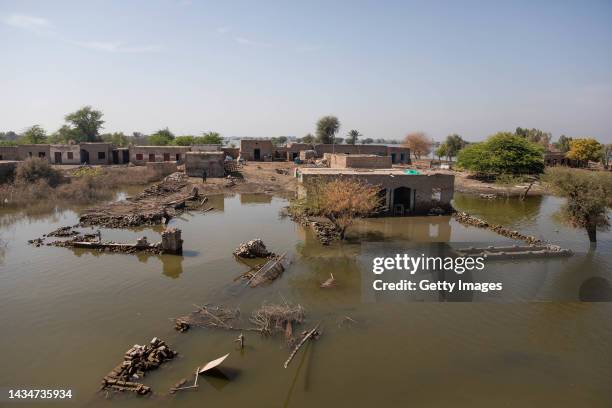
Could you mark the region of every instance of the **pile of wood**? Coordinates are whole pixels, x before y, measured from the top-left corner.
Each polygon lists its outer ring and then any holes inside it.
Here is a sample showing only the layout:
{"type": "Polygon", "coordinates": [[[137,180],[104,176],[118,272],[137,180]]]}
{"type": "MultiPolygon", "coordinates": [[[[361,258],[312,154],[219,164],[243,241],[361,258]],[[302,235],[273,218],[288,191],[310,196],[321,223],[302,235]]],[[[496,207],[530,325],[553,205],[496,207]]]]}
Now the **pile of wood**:
{"type": "Polygon", "coordinates": [[[279,277],[284,271],[283,261],[286,255],[286,254],[279,256],[274,256],[265,263],[252,271],[248,274],[243,276],[248,277],[247,284],[251,287],[256,287],[265,283],[271,282],[279,277]]]}
{"type": "Polygon", "coordinates": [[[145,372],[156,369],[165,362],[174,358],[178,353],[167,346],[165,342],[156,337],[151,340],[149,345],[135,345],[125,353],[123,362],[116,367],[109,373],[104,378],[102,382],[102,389],[110,389],[118,391],[131,391],[143,396],[151,392],[151,388],[134,380],[137,380],[145,376],[145,372]]]}
{"type": "Polygon", "coordinates": [[[238,330],[241,328],[235,326],[239,321],[240,313],[238,309],[232,309],[221,306],[209,305],[194,305],[197,309],[192,312],[188,315],[177,318],[174,319],[176,330],[182,332],[188,330],[191,326],[211,328],[217,328],[234,330],[238,330]]]}
{"type": "Polygon", "coordinates": [[[288,342],[291,340],[293,332],[293,325],[302,323],[305,316],[304,308],[300,305],[293,305],[286,302],[282,304],[265,304],[253,312],[250,320],[262,333],[270,335],[276,332],[284,332],[288,342]]]}

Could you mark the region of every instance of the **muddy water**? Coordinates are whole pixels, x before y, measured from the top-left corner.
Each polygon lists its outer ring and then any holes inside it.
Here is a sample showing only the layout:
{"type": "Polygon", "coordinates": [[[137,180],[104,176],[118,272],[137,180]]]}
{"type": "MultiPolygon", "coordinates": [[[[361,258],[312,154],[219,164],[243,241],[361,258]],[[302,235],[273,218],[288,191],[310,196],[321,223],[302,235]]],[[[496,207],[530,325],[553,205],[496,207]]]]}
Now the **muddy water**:
{"type": "MultiPolygon", "coordinates": [[[[607,346],[612,338],[612,306],[608,303],[579,302],[605,293],[612,276],[612,235],[601,233],[597,250],[589,252],[585,234],[559,225],[553,216],[561,201],[550,197],[528,199],[526,203],[458,196],[454,203],[457,208],[573,248],[578,255],[568,260],[506,262],[487,266],[487,273],[503,282],[509,294],[499,297],[488,294],[459,299],[433,296],[401,302],[365,301],[362,291],[362,256],[379,245],[400,248],[423,242],[451,243],[460,242],[505,243],[509,240],[484,230],[463,227],[447,217],[370,219],[354,226],[347,242],[324,249],[309,232],[277,214],[287,202],[267,196],[249,194],[212,198],[213,212],[187,215],[172,222],[183,230],[186,251],[182,257],[103,254],[57,248],[32,248],[25,241],[77,220],[77,212],[67,210],[0,213],[0,236],[6,245],[0,249],[0,344],[1,356],[0,387],[71,388],[76,398],[69,406],[159,407],[164,406],[294,406],[454,406],[477,407],[506,406],[610,407],[609,381],[612,362],[607,346]],[[234,350],[235,333],[195,328],[184,334],[176,333],[169,318],[188,313],[195,303],[218,303],[240,308],[245,315],[261,303],[285,300],[301,303],[307,310],[307,327],[323,320],[324,335],[298,355],[288,370],[281,367],[289,353],[281,338],[265,339],[247,333],[245,351],[234,350]],[[180,352],[180,357],[144,378],[158,394],[149,398],[118,394],[110,403],[96,392],[100,379],[121,360],[123,352],[135,343],[141,344],[156,335],[180,352]],[[246,268],[234,260],[230,251],[242,241],[260,236],[275,253],[287,252],[291,263],[284,275],[270,286],[254,289],[232,282],[246,268]],[[200,377],[201,388],[172,396],[161,395],[180,378],[189,377],[197,365],[231,351],[224,365],[225,378],[200,377]],[[332,271],[340,286],[330,291],[318,288],[332,271]],[[357,325],[342,324],[343,316],[350,316],[357,325]]],[[[101,230],[105,239],[132,240],[145,234],[151,241],[159,240],[159,228],[128,231],[101,230]]]]}

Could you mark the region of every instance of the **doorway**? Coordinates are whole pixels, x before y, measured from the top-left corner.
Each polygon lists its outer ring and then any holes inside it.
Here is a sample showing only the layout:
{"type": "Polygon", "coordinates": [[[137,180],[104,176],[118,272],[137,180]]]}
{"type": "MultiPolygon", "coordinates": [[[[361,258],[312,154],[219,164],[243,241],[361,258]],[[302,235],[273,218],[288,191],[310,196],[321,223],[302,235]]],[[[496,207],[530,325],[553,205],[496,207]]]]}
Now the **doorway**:
{"type": "Polygon", "coordinates": [[[393,208],[394,214],[401,215],[405,214],[411,210],[412,198],[412,189],[405,187],[399,187],[394,190],[393,197],[393,208]]]}
{"type": "Polygon", "coordinates": [[[82,150],[84,149],[80,150],[80,162],[83,164],[88,164],[89,162],[89,152],[86,150],[82,150]]]}
{"type": "Polygon", "coordinates": [[[254,149],[254,160],[256,161],[260,161],[261,159],[261,153],[259,148],[255,148],[257,149],[254,149]]]}
{"type": "Polygon", "coordinates": [[[62,164],[62,156],[61,152],[55,152],[54,155],[54,160],[55,164],[62,164]]]}

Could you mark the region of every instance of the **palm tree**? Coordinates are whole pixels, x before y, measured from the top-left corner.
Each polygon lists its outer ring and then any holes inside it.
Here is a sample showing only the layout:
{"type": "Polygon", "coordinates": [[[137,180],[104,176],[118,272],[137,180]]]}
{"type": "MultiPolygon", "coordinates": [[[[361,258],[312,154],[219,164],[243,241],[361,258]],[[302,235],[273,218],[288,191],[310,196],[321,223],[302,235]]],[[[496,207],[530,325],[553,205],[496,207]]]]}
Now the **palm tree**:
{"type": "Polygon", "coordinates": [[[358,130],[353,129],[348,132],[347,137],[346,143],[349,144],[355,145],[359,137],[362,136],[358,130]]]}

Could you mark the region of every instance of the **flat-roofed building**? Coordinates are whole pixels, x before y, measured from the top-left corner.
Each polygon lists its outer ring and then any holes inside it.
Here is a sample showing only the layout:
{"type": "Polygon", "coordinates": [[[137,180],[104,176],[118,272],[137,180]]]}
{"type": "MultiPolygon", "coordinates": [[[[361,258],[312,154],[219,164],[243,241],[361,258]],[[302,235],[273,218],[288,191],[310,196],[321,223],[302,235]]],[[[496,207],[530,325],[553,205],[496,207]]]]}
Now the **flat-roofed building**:
{"type": "Polygon", "coordinates": [[[50,157],[51,163],[56,164],[67,164],[76,165],[80,164],[80,146],[77,144],[51,144],[50,147],[50,157]]]}
{"type": "Polygon", "coordinates": [[[131,163],[137,165],[144,165],[148,162],[154,162],[175,161],[179,163],[183,163],[185,159],[185,154],[191,150],[191,146],[131,146],[129,155],[131,163]]]}
{"type": "Polygon", "coordinates": [[[427,214],[433,211],[438,212],[450,212],[452,208],[451,203],[454,193],[454,175],[436,173],[432,172],[416,174],[410,174],[406,171],[398,169],[360,169],[348,168],[344,169],[334,168],[297,168],[296,173],[298,180],[298,197],[305,197],[308,193],[308,184],[312,182],[331,180],[339,178],[360,180],[380,188],[379,196],[381,197],[385,214],[397,215],[427,214]]]}

